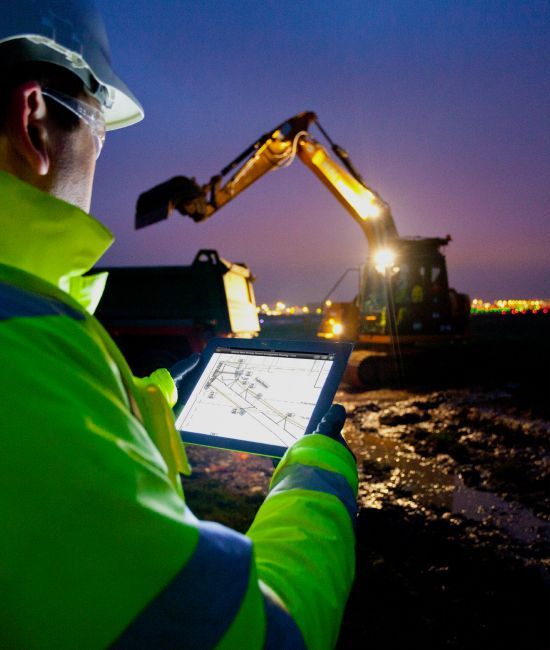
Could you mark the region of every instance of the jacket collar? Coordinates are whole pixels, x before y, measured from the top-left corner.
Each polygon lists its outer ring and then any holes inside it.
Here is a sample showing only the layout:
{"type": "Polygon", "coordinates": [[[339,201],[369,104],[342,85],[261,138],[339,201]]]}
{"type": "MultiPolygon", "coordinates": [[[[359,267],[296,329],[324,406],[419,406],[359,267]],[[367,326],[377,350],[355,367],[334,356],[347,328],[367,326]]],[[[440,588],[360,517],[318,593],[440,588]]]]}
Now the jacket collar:
{"type": "Polygon", "coordinates": [[[89,311],[93,313],[105,285],[107,274],[82,277],[97,262],[114,240],[112,233],[98,221],[77,207],[41,191],[5,172],[0,171],[0,263],[15,267],[37,276],[67,292],[89,311]]]}

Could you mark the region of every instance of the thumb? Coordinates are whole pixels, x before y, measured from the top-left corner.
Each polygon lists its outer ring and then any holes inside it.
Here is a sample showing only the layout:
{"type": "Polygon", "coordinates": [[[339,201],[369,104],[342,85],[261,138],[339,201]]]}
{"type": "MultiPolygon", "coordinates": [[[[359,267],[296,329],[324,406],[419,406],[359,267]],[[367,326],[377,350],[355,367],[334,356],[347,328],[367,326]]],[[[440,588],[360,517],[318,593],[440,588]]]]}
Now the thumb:
{"type": "Polygon", "coordinates": [[[170,373],[173,379],[177,382],[181,380],[185,375],[189,374],[192,370],[196,368],[201,358],[200,354],[195,352],[188,357],[179,361],[170,368],[170,373]]]}
{"type": "Polygon", "coordinates": [[[341,404],[333,404],[322,418],[315,431],[315,433],[319,433],[330,436],[337,436],[343,427],[346,417],[346,410],[341,404]]]}

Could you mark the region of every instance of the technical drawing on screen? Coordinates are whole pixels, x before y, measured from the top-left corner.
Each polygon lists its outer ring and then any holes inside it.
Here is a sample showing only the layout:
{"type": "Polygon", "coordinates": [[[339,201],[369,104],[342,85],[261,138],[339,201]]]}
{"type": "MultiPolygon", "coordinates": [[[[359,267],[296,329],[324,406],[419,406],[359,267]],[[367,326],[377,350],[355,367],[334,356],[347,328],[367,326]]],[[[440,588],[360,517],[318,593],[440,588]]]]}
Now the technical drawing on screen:
{"type": "Polygon", "coordinates": [[[198,382],[177,419],[177,429],[192,432],[279,446],[289,446],[304,434],[333,363],[334,353],[271,351],[225,348],[220,346],[216,348],[198,382]]]}

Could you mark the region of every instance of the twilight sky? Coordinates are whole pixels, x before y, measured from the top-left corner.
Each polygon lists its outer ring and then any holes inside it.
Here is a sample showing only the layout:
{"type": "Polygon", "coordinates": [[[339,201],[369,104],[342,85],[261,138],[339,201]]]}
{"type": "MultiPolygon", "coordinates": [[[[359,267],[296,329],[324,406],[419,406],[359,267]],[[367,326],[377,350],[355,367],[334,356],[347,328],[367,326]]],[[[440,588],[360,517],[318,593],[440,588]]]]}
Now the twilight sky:
{"type": "MultiPolygon", "coordinates": [[[[358,226],[300,161],[263,178],[201,225],[177,214],[165,222],[137,232],[133,231],[134,206],[140,192],[175,175],[193,176],[203,184],[259,136],[297,112],[313,109],[332,138],[347,150],[366,181],[390,203],[400,235],[453,236],[446,254],[451,286],[476,298],[550,297],[550,2],[539,0],[185,0],[97,0],[109,33],[114,67],[144,105],[146,117],[141,124],[109,134],[97,168],[93,211],[118,237],[101,264],[114,265],[189,264],[199,248],[215,248],[226,259],[246,262],[256,276],[256,301],[298,303],[321,300],[346,268],[362,264],[368,248],[358,226]]],[[[352,275],[336,297],[351,300],[356,282],[352,275]]]]}

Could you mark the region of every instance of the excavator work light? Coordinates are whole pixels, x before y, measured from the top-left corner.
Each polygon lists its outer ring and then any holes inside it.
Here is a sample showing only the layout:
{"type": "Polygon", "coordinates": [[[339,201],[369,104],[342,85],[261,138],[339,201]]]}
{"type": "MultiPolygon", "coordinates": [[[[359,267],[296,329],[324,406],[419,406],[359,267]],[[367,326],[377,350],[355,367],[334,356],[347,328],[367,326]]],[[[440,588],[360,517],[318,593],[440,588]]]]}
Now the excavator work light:
{"type": "Polygon", "coordinates": [[[395,264],[396,258],[395,252],[392,249],[384,248],[377,251],[374,255],[374,263],[375,267],[378,272],[383,274],[389,269],[393,268],[395,264]]]}

